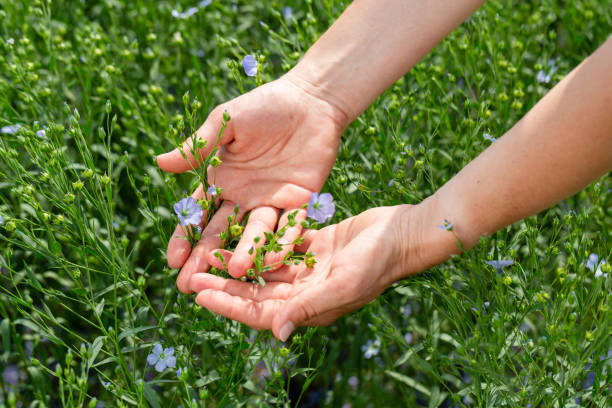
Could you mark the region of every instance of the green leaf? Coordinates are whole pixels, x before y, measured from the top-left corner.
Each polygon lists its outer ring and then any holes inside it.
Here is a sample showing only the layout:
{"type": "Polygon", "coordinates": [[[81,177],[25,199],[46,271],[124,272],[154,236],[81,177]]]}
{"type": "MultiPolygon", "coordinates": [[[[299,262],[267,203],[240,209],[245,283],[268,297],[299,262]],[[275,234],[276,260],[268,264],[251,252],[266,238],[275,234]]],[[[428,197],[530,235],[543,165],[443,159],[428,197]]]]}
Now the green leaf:
{"type": "Polygon", "coordinates": [[[102,314],[105,303],[105,299],[102,299],[95,307],[95,312],[97,316],[101,316],[102,314]]]}
{"type": "Polygon", "coordinates": [[[107,336],[98,336],[93,342],[90,349],[90,356],[88,360],[88,366],[91,367],[95,361],[99,353],[103,346],[103,342],[106,337],[107,336]]]}
{"type": "Polygon", "coordinates": [[[427,388],[413,379],[407,376],[391,370],[386,370],[385,373],[396,380],[400,381],[414,389],[424,394],[425,396],[430,397],[432,393],[427,388]]]}
{"type": "Polygon", "coordinates": [[[207,375],[198,380],[194,385],[195,388],[200,388],[204,386],[220,379],[221,378],[219,374],[216,370],[213,370],[207,375]]]}
{"type": "Polygon", "coordinates": [[[146,399],[153,408],[161,408],[161,405],[158,398],[157,394],[153,389],[148,383],[144,383],[143,393],[146,399]]]}
{"type": "Polygon", "coordinates": [[[395,364],[396,367],[403,364],[409,360],[412,356],[414,354],[422,350],[424,346],[420,343],[413,347],[409,348],[397,361],[395,364]]]}
{"type": "Polygon", "coordinates": [[[2,336],[3,351],[8,353],[9,352],[10,352],[11,341],[10,332],[10,322],[8,318],[4,318],[0,323],[0,332],[2,336]]]}
{"type": "Polygon", "coordinates": [[[149,326],[144,326],[130,329],[122,331],[119,335],[118,338],[119,343],[120,341],[128,336],[144,331],[152,329],[157,328],[157,326],[153,326],[151,325],[149,326]]]}

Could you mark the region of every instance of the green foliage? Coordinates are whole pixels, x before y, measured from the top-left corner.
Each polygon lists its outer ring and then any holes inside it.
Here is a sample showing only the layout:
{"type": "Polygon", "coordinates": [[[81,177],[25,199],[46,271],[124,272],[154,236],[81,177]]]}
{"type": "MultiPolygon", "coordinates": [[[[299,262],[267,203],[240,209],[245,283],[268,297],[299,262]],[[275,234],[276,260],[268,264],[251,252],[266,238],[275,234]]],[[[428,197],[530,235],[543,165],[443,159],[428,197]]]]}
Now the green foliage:
{"type": "MultiPolygon", "coordinates": [[[[192,297],[179,294],[174,283],[178,272],[166,267],[165,248],[176,223],[172,208],[182,190],[192,190],[200,177],[163,174],[154,163],[154,156],[179,145],[214,106],[285,73],[342,12],[342,2],[327,0],[288,2],[212,2],[185,19],[173,17],[196,4],[185,1],[0,1],[0,126],[18,126],[17,132],[0,133],[0,338],[0,406],[184,406],[342,406],[459,406],[532,407],[609,406],[612,390],[610,289],[612,183],[609,175],[561,204],[482,240],[474,249],[418,276],[396,284],[375,301],[326,328],[301,329],[287,344],[199,308],[192,297]],[[157,374],[147,363],[147,356],[158,342],[174,347],[178,367],[157,374]],[[246,53],[256,55],[260,65],[256,78],[245,77],[240,62],[246,53]],[[500,275],[483,261],[505,258],[516,261],[500,275]],[[591,252],[608,262],[597,275],[585,265],[591,252]],[[280,13],[285,5],[293,7],[291,19],[280,13]]],[[[406,76],[402,77],[345,131],[337,162],[326,187],[336,198],[336,221],[375,206],[418,202],[432,193],[490,144],[482,134],[500,137],[555,84],[612,33],[611,1],[491,1],[452,33],[406,76]],[[548,82],[538,82],[538,71],[551,72],[550,59],[557,68],[548,82]]]]}

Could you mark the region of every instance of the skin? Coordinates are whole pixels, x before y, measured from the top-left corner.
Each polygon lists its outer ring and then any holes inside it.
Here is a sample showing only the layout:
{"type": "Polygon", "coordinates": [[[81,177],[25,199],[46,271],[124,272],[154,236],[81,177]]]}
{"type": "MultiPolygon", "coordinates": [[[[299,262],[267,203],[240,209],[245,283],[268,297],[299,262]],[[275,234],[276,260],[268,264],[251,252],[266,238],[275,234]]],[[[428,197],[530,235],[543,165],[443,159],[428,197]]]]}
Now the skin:
{"type": "MultiPolygon", "coordinates": [[[[383,8],[378,0],[356,0],[318,41],[308,51],[296,67],[279,79],[217,107],[197,132],[197,137],[208,141],[208,148],[198,152],[202,157],[208,154],[219,131],[223,111],[227,110],[232,118],[221,142],[224,147],[219,155],[223,163],[217,170],[216,185],[222,186],[227,208],[203,228],[202,240],[193,251],[184,239],[185,230],[178,225],[168,245],[167,255],[169,267],[181,269],[177,282],[179,290],[190,294],[189,281],[193,274],[209,270],[206,253],[222,244],[216,235],[224,227],[229,208],[239,203],[243,213],[252,210],[247,227],[249,238],[274,229],[282,210],[292,210],[307,202],[312,192],[320,191],[335,162],[342,132],[377,96],[413,66],[455,27],[466,19],[484,1],[464,0],[450,3],[446,1],[386,0],[383,8]]],[[[195,159],[185,160],[179,150],[158,156],[157,163],[165,171],[177,173],[184,172],[196,166],[195,159]]],[[[242,277],[253,263],[247,251],[253,242],[244,238],[228,266],[232,277],[242,277]]],[[[204,195],[199,187],[193,195],[197,200],[204,195]]],[[[191,152],[191,144],[188,140],[183,147],[186,153],[191,152]]]]}
{"type": "MultiPolygon", "coordinates": [[[[445,218],[453,222],[453,231],[466,249],[470,248],[483,236],[543,209],[569,196],[612,169],[612,117],[608,108],[612,103],[612,42],[611,38],[559,83],[520,121],[434,194],[416,206],[403,205],[373,209],[316,232],[305,232],[306,242],[298,249],[314,251],[318,260],[313,269],[303,265],[282,268],[268,273],[266,279],[273,281],[264,288],[245,282],[224,279],[204,273],[195,274],[190,281],[191,289],[198,292],[196,302],[212,311],[260,329],[271,329],[276,337],[284,341],[297,326],[329,324],[343,314],[369,302],[393,282],[448,259],[451,254],[460,252],[454,235],[437,227],[445,218]]],[[[442,2],[387,2],[392,11],[387,14],[373,7],[375,1],[355,1],[340,19],[315,45],[295,69],[309,86],[309,93],[328,100],[349,118],[370,102],[373,94],[397,71],[384,67],[378,85],[360,85],[357,78],[353,88],[341,84],[347,77],[341,75],[327,82],[327,77],[336,75],[336,70],[352,70],[356,77],[371,69],[372,61],[363,62],[361,66],[344,66],[356,54],[355,62],[367,54],[357,46],[352,50],[344,44],[337,44],[338,50],[350,50],[342,59],[330,59],[337,36],[330,34],[338,24],[339,31],[353,29],[358,37],[369,30],[378,34],[396,21],[397,15],[411,6],[419,12],[403,14],[408,29],[424,35],[426,40],[414,40],[418,44],[404,47],[407,53],[423,51],[427,45],[433,46],[452,24],[459,24],[480,2],[457,2],[452,19],[446,13],[443,21],[433,19],[435,8],[442,14],[442,2]],[[322,58],[317,68],[300,68],[300,64],[314,57],[322,58]],[[357,23],[367,15],[369,25],[357,23]]],[[[226,261],[240,255],[222,251],[226,261]]],[[[207,262],[214,265],[215,259],[209,252],[207,262]]],[[[411,60],[400,56],[395,58],[409,64],[411,60]]],[[[405,34],[406,27],[396,30],[405,34]]]]}

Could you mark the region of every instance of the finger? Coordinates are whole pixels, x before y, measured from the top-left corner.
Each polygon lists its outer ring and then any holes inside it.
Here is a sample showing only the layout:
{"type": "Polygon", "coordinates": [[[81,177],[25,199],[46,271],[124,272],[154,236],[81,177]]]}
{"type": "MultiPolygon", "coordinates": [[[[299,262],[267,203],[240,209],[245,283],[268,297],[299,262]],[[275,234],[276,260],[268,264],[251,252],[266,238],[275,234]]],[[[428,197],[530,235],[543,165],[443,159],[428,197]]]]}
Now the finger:
{"type": "Polygon", "coordinates": [[[273,231],[278,219],[279,210],[272,207],[260,207],[251,211],[248,221],[242,236],[231,258],[228,263],[228,271],[231,276],[238,278],[245,275],[248,269],[252,266],[255,253],[254,251],[265,243],[265,233],[269,233],[273,231]],[[255,242],[255,237],[259,237],[259,241],[255,242]],[[249,252],[252,247],[254,249],[250,255],[249,252]]]}
{"type": "MultiPolygon", "coordinates": [[[[215,146],[218,135],[222,127],[223,113],[226,107],[222,106],[218,106],[209,115],[205,122],[196,132],[196,140],[206,144],[194,153],[192,137],[188,137],[183,144],[181,148],[177,148],[168,153],[162,154],[157,157],[157,163],[160,168],[165,171],[175,173],[182,173],[195,168],[205,159],[215,146]]],[[[227,125],[219,142],[219,146],[229,143],[233,138],[231,120],[227,125]]]]}
{"type": "Polygon", "coordinates": [[[275,315],[279,313],[286,301],[277,299],[267,300],[260,302],[238,296],[231,295],[223,291],[211,289],[205,289],[197,294],[196,301],[199,305],[215,313],[236,321],[243,323],[257,330],[270,329],[275,315]]]}
{"type": "Polygon", "coordinates": [[[296,245],[294,249],[298,252],[303,253],[307,252],[317,235],[319,231],[320,230],[305,230],[302,232],[302,236],[304,240],[302,244],[298,245],[296,245]]]}
{"type": "MultiPolygon", "coordinates": [[[[168,264],[171,268],[176,269],[180,268],[188,258],[191,252],[191,244],[185,239],[187,235],[186,228],[178,224],[174,231],[167,248],[167,256],[168,264]]],[[[204,197],[204,193],[202,185],[200,185],[191,196],[197,201],[204,197]]],[[[207,218],[207,211],[203,211],[202,221],[199,226],[203,228],[204,222],[207,218]]]]}
{"type": "MultiPolygon", "coordinates": [[[[285,266],[284,265],[279,269],[262,272],[261,275],[265,282],[279,282],[292,283],[299,270],[295,265],[285,266]]],[[[233,252],[223,249],[215,249],[210,251],[207,260],[210,266],[215,268],[224,270],[232,256],[233,252]],[[215,255],[215,251],[219,253],[223,259],[223,262],[215,255]]]]}
{"type": "MultiPolygon", "coordinates": [[[[222,246],[222,242],[218,235],[227,228],[227,218],[232,214],[235,205],[231,202],[225,201],[218,210],[203,231],[200,240],[191,253],[191,254],[181,270],[177,279],[177,285],[180,291],[184,293],[190,293],[189,288],[189,281],[192,274],[208,270],[209,266],[207,261],[209,252],[213,249],[218,248],[222,246]]],[[[239,212],[237,216],[237,222],[239,222],[244,214],[244,212],[239,212]]]]}
{"type": "Polygon", "coordinates": [[[292,264],[288,266],[283,265],[280,269],[267,271],[261,274],[262,278],[267,282],[283,282],[290,283],[294,282],[295,278],[299,272],[305,268],[302,261],[297,265],[292,264]]]}
{"type": "Polygon", "coordinates": [[[309,324],[320,320],[322,316],[326,316],[338,307],[342,301],[336,294],[342,287],[342,283],[334,280],[325,280],[309,287],[287,300],[280,311],[275,317],[272,326],[272,331],[277,338],[282,341],[286,341],[296,327],[309,324]]]}
{"type": "Polygon", "coordinates": [[[282,262],[284,258],[294,247],[293,242],[301,235],[303,227],[300,223],[306,219],[306,210],[302,209],[295,210],[290,210],[285,212],[280,218],[278,231],[286,227],[284,235],[277,240],[282,246],[282,250],[279,252],[271,252],[266,255],[264,265],[273,265],[276,270],[283,265],[282,262]],[[294,215],[295,224],[293,227],[289,226],[289,215],[294,215]]]}
{"type": "Polygon", "coordinates": [[[209,289],[223,291],[229,295],[242,297],[260,302],[266,300],[282,299],[281,300],[287,299],[291,291],[292,285],[285,283],[272,282],[263,286],[257,284],[231,279],[227,279],[214,275],[206,273],[197,273],[192,276],[190,286],[192,291],[199,292],[209,289]]]}
{"type": "Polygon", "coordinates": [[[221,270],[225,270],[227,268],[227,264],[232,256],[232,252],[228,250],[222,249],[213,249],[208,253],[207,257],[207,261],[210,266],[221,270]],[[217,253],[224,259],[222,260],[220,259],[214,254],[217,253]]]}

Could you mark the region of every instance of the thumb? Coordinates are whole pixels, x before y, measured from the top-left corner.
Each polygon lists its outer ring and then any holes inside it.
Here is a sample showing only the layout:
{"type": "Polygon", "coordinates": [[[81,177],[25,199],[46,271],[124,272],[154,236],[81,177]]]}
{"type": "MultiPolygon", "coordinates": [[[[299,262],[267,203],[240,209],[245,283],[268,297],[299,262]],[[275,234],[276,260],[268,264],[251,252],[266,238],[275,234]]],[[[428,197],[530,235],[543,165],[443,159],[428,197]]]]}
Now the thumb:
{"type": "MultiPolygon", "coordinates": [[[[203,159],[211,152],[215,145],[222,127],[223,116],[227,105],[219,105],[209,115],[205,122],[196,132],[196,147],[197,153],[194,158],[194,151],[191,136],[186,139],[181,148],[177,148],[167,153],[157,156],[157,164],[163,171],[174,173],[182,173],[198,167],[203,159]]],[[[230,120],[219,141],[219,145],[227,144],[233,140],[233,132],[230,120]]]]}

